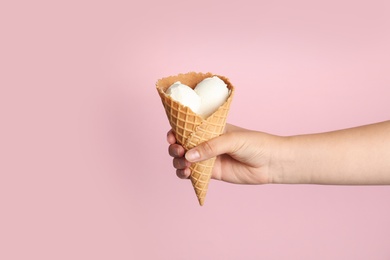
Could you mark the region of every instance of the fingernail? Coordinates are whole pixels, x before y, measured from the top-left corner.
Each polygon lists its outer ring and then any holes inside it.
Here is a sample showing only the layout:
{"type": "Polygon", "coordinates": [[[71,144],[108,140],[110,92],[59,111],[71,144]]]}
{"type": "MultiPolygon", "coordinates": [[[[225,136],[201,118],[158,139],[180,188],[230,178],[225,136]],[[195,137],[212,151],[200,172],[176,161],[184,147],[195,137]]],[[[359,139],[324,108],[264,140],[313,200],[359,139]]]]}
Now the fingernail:
{"type": "Polygon", "coordinates": [[[196,150],[191,150],[187,152],[185,156],[186,159],[190,161],[195,161],[199,159],[200,157],[200,155],[198,151],[196,150]]]}

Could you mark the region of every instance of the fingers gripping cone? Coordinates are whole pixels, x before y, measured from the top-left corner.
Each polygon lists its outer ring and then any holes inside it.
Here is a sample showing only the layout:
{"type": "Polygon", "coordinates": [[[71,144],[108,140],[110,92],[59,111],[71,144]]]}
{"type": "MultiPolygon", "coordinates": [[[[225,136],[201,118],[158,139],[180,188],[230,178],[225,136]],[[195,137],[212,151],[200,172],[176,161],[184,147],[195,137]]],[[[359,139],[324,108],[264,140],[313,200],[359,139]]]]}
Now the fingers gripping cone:
{"type": "MultiPolygon", "coordinates": [[[[180,104],[164,93],[174,83],[178,81],[189,86],[194,89],[197,84],[206,78],[214,76],[214,74],[208,73],[199,73],[191,72],[186,74],[181,74],[160,79],[156,84],[157,89],[161,99],[170,124],[175,135],[177,142],[183,146],[186,151],[196,146],[205,141],[209,140],[222,134],[226,123],[226,120],[234,92],[234,88],[227,78],[217,75],[226,83],[229,90],[229,96],[225,103],[221,106],[211,115],[205,119],[195,113],[187,107],[180,104]]],[[[192,164],[190,168],[191,172],[190,178],[200,205],[203,205],[207,192],[212,170],[215,162],[215,157],[208,160],[192,164]]]]}

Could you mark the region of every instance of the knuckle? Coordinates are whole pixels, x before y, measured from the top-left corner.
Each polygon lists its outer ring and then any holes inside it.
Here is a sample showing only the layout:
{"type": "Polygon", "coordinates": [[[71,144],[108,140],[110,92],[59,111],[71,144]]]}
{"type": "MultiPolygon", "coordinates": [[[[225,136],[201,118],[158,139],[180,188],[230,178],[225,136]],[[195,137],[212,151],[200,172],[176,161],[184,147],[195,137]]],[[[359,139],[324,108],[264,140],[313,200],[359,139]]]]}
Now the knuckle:
{"type": "Polygon", "coordinates": [[[178,168],[176,166],[176,159],[175,157],[172,161],[172,164],[174,168],[178,168]]]}
{"type": "Polygon", "coordinates": [[[177,169],[181,169],[180,168],[179,166],[180,166],[177,158],[174,158],[173,161],[173,167],[177,169]]]}
{"type": "Polygon", "coordinates": [[[172,144],[171,146],[170,144],[168,151],[169,151],[169,155],[172,157],[180,157],[184,156],[182,154],[182,150],[180,146],[176,144],[172,144]]]}
{"type": "Polygon", "coordinates": [[[182,179],[183,177],[183,171],[181,170],[176,170],[176,173],[177,177],[178,177],[182,179]]]}
{"type": "Polygon", "coordinates": [[[185,169],[187,167],[186,162],[184,158],[174,158],[173,161],[173,167],[177,169],[185,169]]]}
{"type": "Polygon", "coordinates": [[[175,157],[174,149],[174,145],[169,145],[168,150],[168,152],[171,157],[175,157]]]}
{"type": "Polygon", "coordinates": [[[189,174],[188,171],[184,170],[178,170],[180,169],[176,170],[176,174],[178,178],[179,177],[181,179],[187,179],[189,178],[189,174]]]}

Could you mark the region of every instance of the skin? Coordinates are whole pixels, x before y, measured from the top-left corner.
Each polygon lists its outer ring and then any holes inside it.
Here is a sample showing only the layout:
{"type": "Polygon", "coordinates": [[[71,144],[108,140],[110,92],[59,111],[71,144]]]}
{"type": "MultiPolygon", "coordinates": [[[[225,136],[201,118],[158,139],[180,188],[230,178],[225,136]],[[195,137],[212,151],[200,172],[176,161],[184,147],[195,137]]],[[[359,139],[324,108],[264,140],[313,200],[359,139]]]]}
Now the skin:
{"type": "Polygon", "coordinates": [[[212,173],[212,179],[238,184],[266,184],[270,183],[287,184],[319,184],[342,185],[390,185],[390,121],[384,122],[324,133],[283,137],[256,131],[252,131],[228,124],[225,129],[225,133],[220,136],[203,143],[196,147],[186,152],[182,146],[177,144],[173,132],[169,131],[167,137],[169,145],[169,153],[173,158],[173,165],[179,178],[188,179],[191,173],[189,168],[192,163],[208,159],[216,156],[216,161],[212,173]]]}

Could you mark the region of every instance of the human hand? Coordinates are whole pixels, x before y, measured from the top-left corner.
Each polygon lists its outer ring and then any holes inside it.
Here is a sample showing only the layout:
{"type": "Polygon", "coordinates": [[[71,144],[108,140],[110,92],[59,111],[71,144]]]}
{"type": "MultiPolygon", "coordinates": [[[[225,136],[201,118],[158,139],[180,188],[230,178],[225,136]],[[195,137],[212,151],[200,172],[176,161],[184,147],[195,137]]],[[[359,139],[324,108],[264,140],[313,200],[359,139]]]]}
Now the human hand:
{"type": "Polygon", "coordinates": [[[179,178],[186,179],[191,175],[190,169],[191,163],[206,160],[216,156],[215,164],[212,173],[212,178],[218,180],[239,184],[264,184],[272,182],[272,157],[277,148],[281,138],[276,136],[260,132],[251,131],[228,124],[225,126],[225,133],[220,136],[205,142],[186,152],[182,145],[176,144],[176,139],[171,129],[168,133],[167,138],[169,145],[169,153],[173,158],[173,165],[179,178]]]}
{"type": "Polygon", "coordinates": [[[379,123],[334,131],[315,134],[310,134],[282,137],[255,131],[251,131],[231,125],[226,125],[224,134],[201,144],[187,152],[177,142],[171,130],[167,137],[169,144],[169,153],[173,158],[173,164],[177,171],[177,175],[181,178],[187,178],[191,175],[189,167],[192,163],[216,157],[215,163],[211,178],[228,182],[240,184],[254,184],[277,183],[291,184],[296,183],[302,184],[385,185],[390,185],[390,144],[390,121],[379,122],[379,123]]]}

